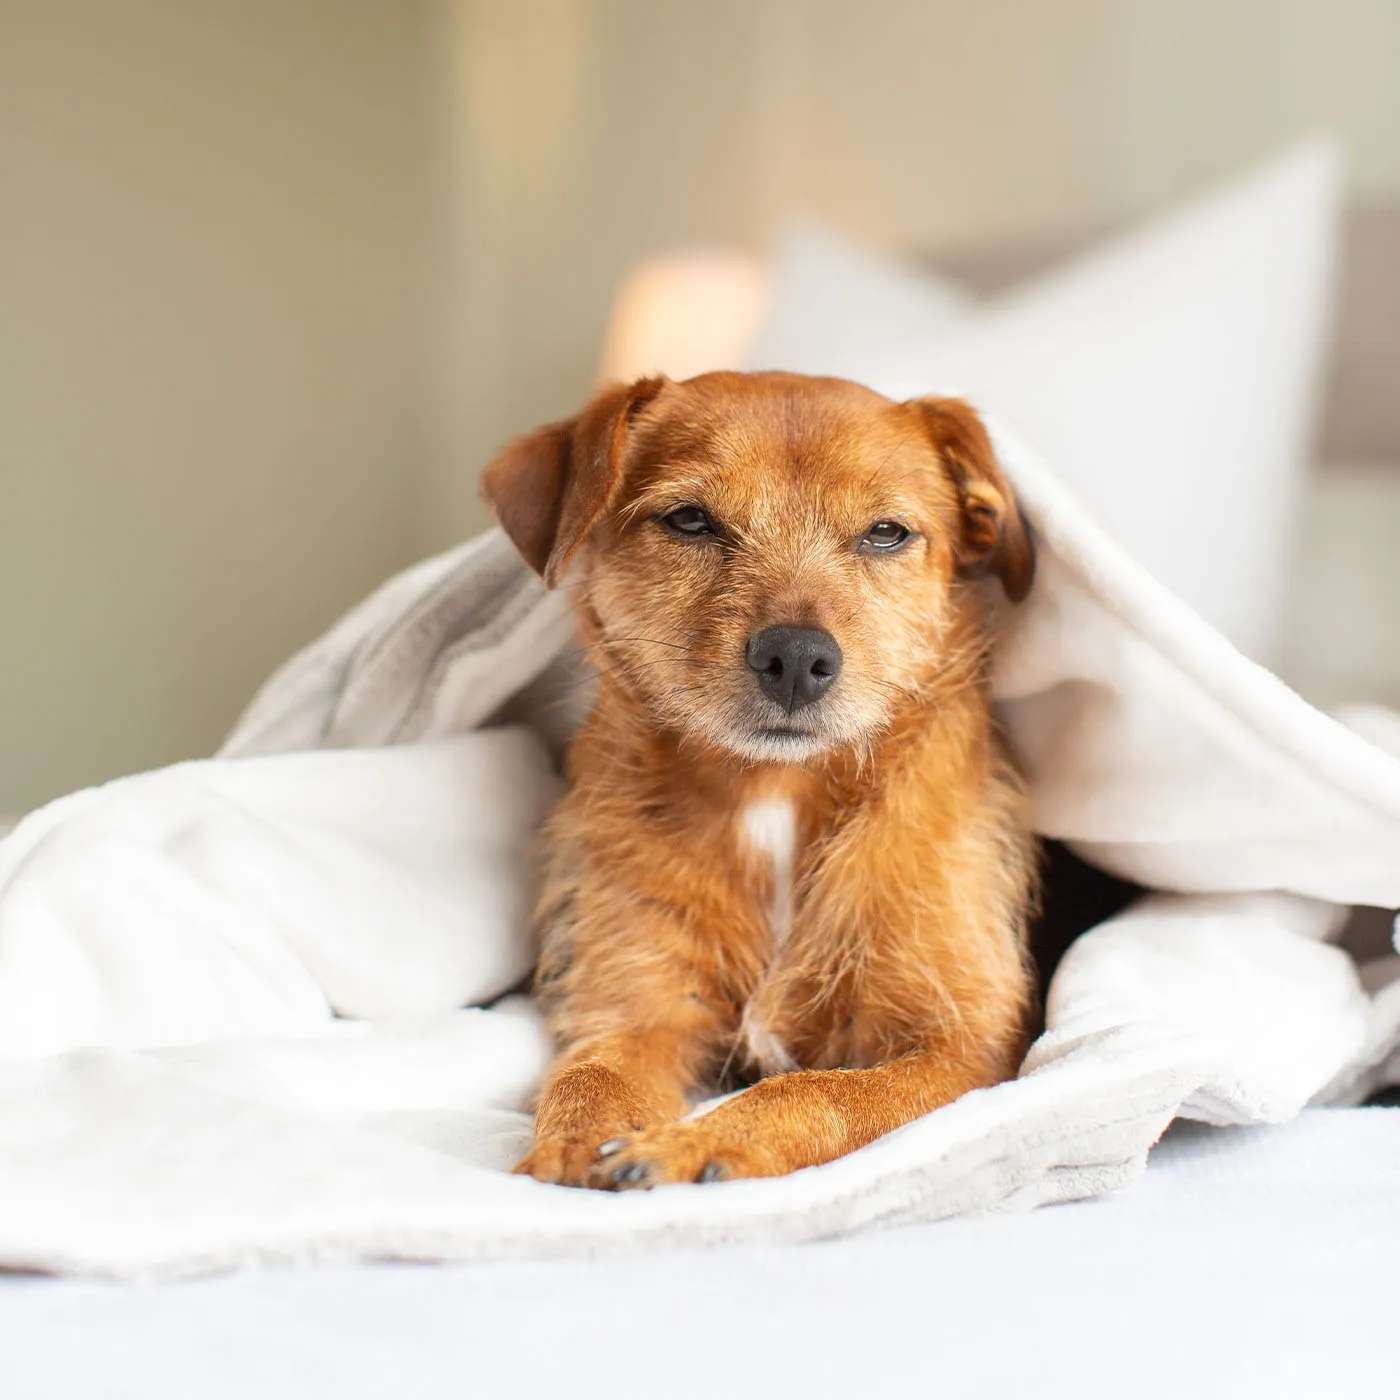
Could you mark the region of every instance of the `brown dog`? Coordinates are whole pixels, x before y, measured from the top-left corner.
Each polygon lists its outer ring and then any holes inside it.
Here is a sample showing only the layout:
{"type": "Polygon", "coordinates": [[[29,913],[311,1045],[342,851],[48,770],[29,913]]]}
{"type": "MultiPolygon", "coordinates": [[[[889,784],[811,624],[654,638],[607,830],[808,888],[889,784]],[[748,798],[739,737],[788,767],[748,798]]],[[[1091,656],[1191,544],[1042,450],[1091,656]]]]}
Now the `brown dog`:
{"type": "Polygon", "coordinates": [[[970,580],[992,571],[1015,601],[1031,587],[1033,549],[979,418],[957,399],[894,403],[855,383],[782,374],[710,373],[681,384],[653,378],[603,392],[579,416],[519,438],[486,471],[482,489],[520,553],[554,587],[569,569],[583,637],[599,667],[598,698],[568,757],[572,789],[551,820],[537,985],[560,1050],[539,1098],[533,1149],[516,1170],[546,1181],[613,1189],[778,1174],[833,1159],[966,1092],[1015,1073],[1032,999],[1023,946],[1036,865],[1027,801],[989,713],[983,604],[970,580]],[[735,1071],[759,1082],[705,1115],[682,1120],[692,1094],[735,1071]]]}

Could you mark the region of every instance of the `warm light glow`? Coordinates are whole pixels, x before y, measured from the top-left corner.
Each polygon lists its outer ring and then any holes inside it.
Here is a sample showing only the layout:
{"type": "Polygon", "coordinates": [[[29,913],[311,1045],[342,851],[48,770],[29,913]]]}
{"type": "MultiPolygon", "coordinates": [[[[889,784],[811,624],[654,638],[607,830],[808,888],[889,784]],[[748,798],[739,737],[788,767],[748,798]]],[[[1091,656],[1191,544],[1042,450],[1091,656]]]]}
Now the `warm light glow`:
{"type": "Polygon", "coordinates": [[[658,371],[680,380],[714,369],[738,367],[761,322],[770,292],[765,261],[755,256],[728,252],[690,252],[664,257],[642,264],[626,277],[615,300],[602,351],[599,377],[603,380],[626,380],[658,371]]]}

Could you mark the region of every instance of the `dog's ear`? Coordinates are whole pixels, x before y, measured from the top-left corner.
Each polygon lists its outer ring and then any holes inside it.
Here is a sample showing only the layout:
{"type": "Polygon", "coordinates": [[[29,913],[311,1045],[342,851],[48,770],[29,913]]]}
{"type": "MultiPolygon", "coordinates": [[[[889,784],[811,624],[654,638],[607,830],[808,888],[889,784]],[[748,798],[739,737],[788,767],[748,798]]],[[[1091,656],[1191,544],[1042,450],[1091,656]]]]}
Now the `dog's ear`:
{"type": "Polygon", "coordinates": [[[552,588],[563,576],[571,559],[611,504],[621,483],[626,440],[632,417],[657,394],[666,381],[658,376],[604,389],[574,418],[550,424],[517,438],[483,471],[481,493],[523,558],[552,588]]]}
{"type": "Polygon", "coordinates": [[[928,432],[958,492],[961,509],[961,534],[956,551],[959,573],[966,578],[996,573],[1011,601],[1019,602],[1028,594],[1034,577],[1035,557],[1032,542],[1010,486],[997,463],[988,434],[977,412],[964,401],[952,398],[926,398],[912,404],[921,413],[928,432]]]}

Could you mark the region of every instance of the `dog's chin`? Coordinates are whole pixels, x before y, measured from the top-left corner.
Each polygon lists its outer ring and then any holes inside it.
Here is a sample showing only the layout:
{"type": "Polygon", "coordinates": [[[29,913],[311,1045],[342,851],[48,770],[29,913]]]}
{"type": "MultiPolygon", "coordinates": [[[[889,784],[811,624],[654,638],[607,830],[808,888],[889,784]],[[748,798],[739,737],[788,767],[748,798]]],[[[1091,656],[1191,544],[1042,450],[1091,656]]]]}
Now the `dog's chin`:
{"type": "Polygon", "coordinates": [[[773,727],[756,729],[728,736],[727,746],[734,755],[751,762],[783,763],[802,763],[832,747],[831,741],[811,731],[794,728],[773,727]]]}

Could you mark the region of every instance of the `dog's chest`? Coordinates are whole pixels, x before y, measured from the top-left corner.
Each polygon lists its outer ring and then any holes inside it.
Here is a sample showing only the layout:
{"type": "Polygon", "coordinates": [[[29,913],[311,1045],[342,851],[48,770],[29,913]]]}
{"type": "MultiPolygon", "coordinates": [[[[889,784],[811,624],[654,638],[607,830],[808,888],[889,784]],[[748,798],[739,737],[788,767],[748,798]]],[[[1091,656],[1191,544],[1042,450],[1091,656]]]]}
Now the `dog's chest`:
{"type": "Polygon", "coordinates": [[[795,937],[800,939],[803,910],[799,905],[799,872],[806,845],[803,816],[797,803],[783,795],[766,795],[752,799],[737,811],[734,828],[739,867],[748,897],[756,906],[759,946],[754,949],[757,974],[739,1011],[736,1049],[739,1059],[762,1075],[791,1071],[803,1063],[796,1050],[799,1030],[783,992],[784,974],[802,950],[793,946],[795,937]]]}
{"type": "Polygon", "coordinates": [[[749,801],[737,814],[735,834],[740,857],[762,906],[770,955],[780,950],[786,942],[792,928],[795,868],[798,856],[798,818],[794,803],[784,796],[762,796],[749,801]]]}

